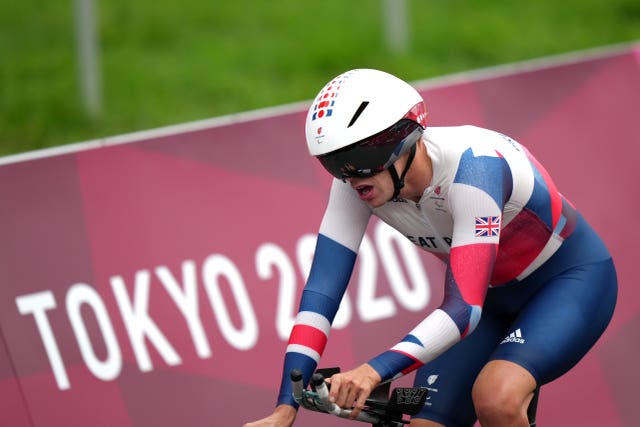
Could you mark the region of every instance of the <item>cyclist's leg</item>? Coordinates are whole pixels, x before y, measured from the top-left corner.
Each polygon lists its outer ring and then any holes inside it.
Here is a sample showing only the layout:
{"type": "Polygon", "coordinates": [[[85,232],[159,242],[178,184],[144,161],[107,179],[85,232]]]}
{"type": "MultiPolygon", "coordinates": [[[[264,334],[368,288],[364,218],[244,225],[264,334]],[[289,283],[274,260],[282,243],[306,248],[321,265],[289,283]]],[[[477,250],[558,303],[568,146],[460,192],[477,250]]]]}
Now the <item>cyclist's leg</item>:
{"type": "Polygon", "coordinates": [[[440,356],[417,371],[414,382],[414,386],[425,387],[430,391],[427,401],[422,411],[413,418],[411,427],[423,427],[435,425],[458,426],[471,426],[477,421],[471,397],[472,386],[478,374],[508,330],[510,324],[489,312],[484,312],[481,320],[474,332],[440,356]]]}
{"type": "Polygon", "coordinates": [[[472,391],[474,406],[480,422],[484,426],[529,426],[527,410],[532,399],[536,388],[536,380],[526,369],[515,363],[504,360],[491,360],[482,370],[477,379],[472,391]]]}
{"type": "Polygon", "coordinates": [[[510,330],[511,334],[503,340],[487,365],[480,374],[474,388],[474,401],[479,418],[483,420],[493,419],[497,414],[507,417],[519,411],[519,417],[523,416],[536,384],[541,385],[549,382],[564,374],[576,364],[596,342],[610,321],[615,305],[617,293],[617,279],[611,259],[572,268],[553,278],[538,291],[519,313],[510,330]]]}

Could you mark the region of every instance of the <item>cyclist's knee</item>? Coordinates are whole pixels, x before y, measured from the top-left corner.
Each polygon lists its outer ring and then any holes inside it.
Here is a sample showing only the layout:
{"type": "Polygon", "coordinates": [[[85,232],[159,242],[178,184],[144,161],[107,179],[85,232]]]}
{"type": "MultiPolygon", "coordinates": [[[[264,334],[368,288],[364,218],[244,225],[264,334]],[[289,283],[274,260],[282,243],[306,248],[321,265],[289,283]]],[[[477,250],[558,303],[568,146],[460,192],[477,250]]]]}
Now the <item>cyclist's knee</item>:
{"type": "Polygon", "coordinates": [[[513,426],[522,424],[526,426],[526,412],[528,404],[536,385],[532,376],[520,366],[506,361],[492,361],[482,370],[473,387],[472,396],[477,416],[484,425],[508,425],[513,426]]]}
{"type": "Polygon", "coordinates": [[[510,393],[504,388],[495,388],[490,391],[481,387],[474,387],[473,392],[473,401],[477,416],[482,425],[517,425],[517,421],[522,417],[523,413],[522,400],[520,397],[510,393]]]}

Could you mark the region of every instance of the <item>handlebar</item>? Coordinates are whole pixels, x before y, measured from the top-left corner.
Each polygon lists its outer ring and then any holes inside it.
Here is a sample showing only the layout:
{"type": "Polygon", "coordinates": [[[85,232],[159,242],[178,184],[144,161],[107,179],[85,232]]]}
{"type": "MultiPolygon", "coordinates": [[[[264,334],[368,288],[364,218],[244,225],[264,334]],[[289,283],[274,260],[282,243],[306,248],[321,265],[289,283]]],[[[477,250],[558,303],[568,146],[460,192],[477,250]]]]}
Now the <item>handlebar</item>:
{"type": "MultiPolygon", "coordinates": [[[[403,419],[403,414],[415,415],[422,409],[427,397],[427,388],[408,388],[404,387],[394,388],[389,397],[389,382],[377,387],[366,401],[366,406],[353,420],[369,423],[374,427],[402,427],[410,422],[403,419]]],[[[310,382],[311,390],[305,388],[303,384],[303,373],[297,369],[293,369],[290,373],[293,389],[293,396],[296,402],[306,409],[331,414],[343,418],[349,418],[354,410],[342,408],[329,400],[329,388],[325,380],[325,373],[330,372],[339,372],[338,368],[319,370],[313,374],[310,382]]]]}

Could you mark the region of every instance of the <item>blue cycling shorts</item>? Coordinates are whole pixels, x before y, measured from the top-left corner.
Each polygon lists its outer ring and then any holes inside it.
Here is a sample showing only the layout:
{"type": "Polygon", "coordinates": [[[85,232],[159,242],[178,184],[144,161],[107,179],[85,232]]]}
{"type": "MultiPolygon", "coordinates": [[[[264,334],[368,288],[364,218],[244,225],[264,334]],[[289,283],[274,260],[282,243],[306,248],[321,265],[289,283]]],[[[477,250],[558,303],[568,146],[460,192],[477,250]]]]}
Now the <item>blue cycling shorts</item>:
{"type": "Polygon", "coordinates": [[[580,218],[576,229],[551,259],[529,277],[518,283],[492,288],[487,293],[481,320],[475,331],[439,357],[417,371],[414,384],[429,389],[429,397],[424,408],[416,417],[432,420],[448,426],[472,426],[476,420],[471,391],[477,375],[487,362],[493,360],[509,360],[523,367],[542,385],[554,380],[575,366],[595,343],[607,327],[613,313],[617,296],[617,280],[614,264],[602,242],[585,221],[580,218]]]}

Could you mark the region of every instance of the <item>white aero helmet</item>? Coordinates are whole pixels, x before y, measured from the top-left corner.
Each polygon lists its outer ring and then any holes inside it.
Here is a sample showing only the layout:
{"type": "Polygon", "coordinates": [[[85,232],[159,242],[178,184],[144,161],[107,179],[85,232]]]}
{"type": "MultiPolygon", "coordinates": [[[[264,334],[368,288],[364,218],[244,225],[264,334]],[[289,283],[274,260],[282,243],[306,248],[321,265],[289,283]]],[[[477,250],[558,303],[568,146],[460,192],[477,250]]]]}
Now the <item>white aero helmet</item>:
{"type": "Polygon", "coordinates": [[[309,152],[318,158],[327,171],[337,178],[366,177],[374,175],[386,169],[390,171],[396,187],[395,198],[403,185],[403,179],[415,153],[415,145],[426,126],[426,107],[420,94],[408,83],[388,73],[371,69],[355,69],[344,73],[331,80],[318,94],[308,112],[306,120],[306,138],[309,152]],[[400,178],[392,164],[406,152],[410,152],[411,156],[400,178]]]}

